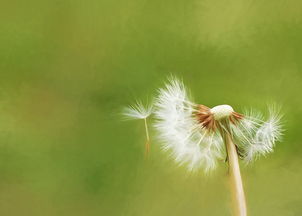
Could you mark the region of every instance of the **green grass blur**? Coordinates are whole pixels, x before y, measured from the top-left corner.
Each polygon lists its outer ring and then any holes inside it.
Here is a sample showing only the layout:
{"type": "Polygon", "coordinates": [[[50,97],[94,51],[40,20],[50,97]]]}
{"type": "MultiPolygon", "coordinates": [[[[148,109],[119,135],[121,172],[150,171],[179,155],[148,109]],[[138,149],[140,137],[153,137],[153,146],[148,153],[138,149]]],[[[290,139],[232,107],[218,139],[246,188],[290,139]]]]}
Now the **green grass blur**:
{"type": "Polygon", "coordinates": [[[242,166],[242,173],[245,186],[250,216],[302,216],[302,135],[301,131],[302,113],[301,87],[302,79],[302,3],[298,0],[239,1],[191,0],[155,0],[151,1],[139,0],[118,1],[100,0],[53,0],[3,1],[0,10],[0,194],[0,215],[47,216],[170,216],[201,215],[210,216],[231,215],[227,177],[227,167],[223,163],[213,175],[206,177],[201,174],[191,174],[178,167],[160,150],[157,142],[153,139],[149,161],[143,158],[144,134],[143,122],[122,122],[119,115],[122,107],[131,103],[136,99],[150,100],[169,74],[180,76],[191,90],[196,102],[211,106],[222,104],[230,104],[239,112],[246,107],[253,107],[265,112],[267,104],[273,102],[282,105],[286,129],[283,142],[278,143],[274,153],[265,158],[260,159],[251,166],[242,166]]]}

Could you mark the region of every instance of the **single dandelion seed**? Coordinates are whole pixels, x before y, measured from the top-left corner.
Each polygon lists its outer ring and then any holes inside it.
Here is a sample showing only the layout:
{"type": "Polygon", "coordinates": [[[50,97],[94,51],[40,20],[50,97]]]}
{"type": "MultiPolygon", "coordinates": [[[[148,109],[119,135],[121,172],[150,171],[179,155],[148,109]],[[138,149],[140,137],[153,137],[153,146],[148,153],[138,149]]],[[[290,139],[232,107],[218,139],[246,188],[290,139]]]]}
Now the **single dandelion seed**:
{"type": "Polygon", "coordinates": [[[131,120],[140,119],[144,121],[145,132],[146,134],[145,152],[145,156],[148,157],[150,150],[150,139],[148,126],[147,119],[152,113],[152,111],[153,107],[150,105],[145,107],[140,101],[138,101],[132,106],[127,107],[123,110],[123,114],[126,120],[131,120]]]}

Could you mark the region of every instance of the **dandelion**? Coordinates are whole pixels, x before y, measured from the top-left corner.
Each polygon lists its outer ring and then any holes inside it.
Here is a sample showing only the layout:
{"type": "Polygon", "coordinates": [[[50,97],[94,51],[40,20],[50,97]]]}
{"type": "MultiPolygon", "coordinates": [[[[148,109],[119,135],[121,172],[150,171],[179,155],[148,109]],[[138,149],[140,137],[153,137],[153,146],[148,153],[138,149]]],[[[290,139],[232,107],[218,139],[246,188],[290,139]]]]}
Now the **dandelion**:
{"type": "Polygon", "coordinates": [[[242,180],[240,172],[239,159],[249,163],[255,160],[260,156],[272,152],[276,142],[280,140],[282,135],[281,116],[277,110],[271,108],[267,119],[257,112],[252,111],[241,113],[236,112],[230,105],[220,105],[210,108],[204,105],[194,103],[190,97],[182,81],[175,78],[170,78],[163,88],[159,89],[154,105],[155,126],[158,136],[161,141],[163,150],[168,151],[173,159],[180,165],[184,165],[191,171],[202,170],[206,173],[216,168],[218,162],[225,160],[229,166],[229,173],[232,186],[233,199],[236,207],[235,211],[238,215],[242,216],[246,215],[246,204],[242,180]]]}
{"type": "Polygon", "coordinates": [[[145,155],[147,156],[149,155],[150,147],[150,139],[148,126],[147,121],[147,119],[152,113],[153,106],[149,105],[145,107],[143,105],[140,101],[137,101],[134,105],[124,108],[123,113],[124,116],[126,120],[132,120],[139,119],[144,120],[144,124],[146,136],[145,151],[145,155]]]}

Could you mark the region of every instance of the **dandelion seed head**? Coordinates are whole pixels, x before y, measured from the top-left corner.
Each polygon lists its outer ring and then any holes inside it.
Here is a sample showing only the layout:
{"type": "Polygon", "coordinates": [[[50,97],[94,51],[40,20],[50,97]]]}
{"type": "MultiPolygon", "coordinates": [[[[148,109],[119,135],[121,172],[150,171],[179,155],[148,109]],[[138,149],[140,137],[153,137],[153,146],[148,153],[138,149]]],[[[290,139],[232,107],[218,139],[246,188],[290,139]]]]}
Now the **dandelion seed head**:
{"type": "Polygon", "coordinates": [[[280,118],[275,109],[270,109],[270,113],[269,117],[266,121],[261,114],[252,110],[243,114],[238,113],[229,105],[219,105],[212,108],[202,105],[194,103],[188,96],[184,83],[172,77],[158,92],[158,96],[156,100],[154,113],[156,120],[155,127],[162,142],[162,149],[169,151],[171,156],[178,164],[187,166],[188,170],[193,170],[202,169],[206,172],[213,170],[219,160],[225,159],[226,155],[225,147],[223,139],[224,133],[229,133],[234,140],[238,153],[244,161],[250,162],[256,159],[261,155],[265,155],[273,151],[275,143],[280,140],[282,133],[280,122],[280,118]]]}

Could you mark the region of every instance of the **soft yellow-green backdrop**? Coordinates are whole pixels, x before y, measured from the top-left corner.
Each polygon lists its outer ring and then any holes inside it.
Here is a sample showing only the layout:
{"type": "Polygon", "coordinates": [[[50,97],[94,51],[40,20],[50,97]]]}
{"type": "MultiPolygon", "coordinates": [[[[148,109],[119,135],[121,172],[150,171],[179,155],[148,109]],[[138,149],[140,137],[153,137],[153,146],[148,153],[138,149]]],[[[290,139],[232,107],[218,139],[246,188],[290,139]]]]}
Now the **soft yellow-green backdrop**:
{"type": "Polygon", "coordinates": [[[230,104],[240,112],[245,107],[254,107],[262,111],[266,111],[266,104],[274,102],[283,106],[285,133],[283,141],[277,145],[274,153],[247,167],[242,164],[242,173],[245,185],[250,216],[302,216],[302,134],[301,130],[302,114],[301,88],[302,82],[302,4],[300,0],[220,0],[127,0],[123,1],[105,0],[27,0],[3,0],[0,9],[0,216],[142,216],[216,216],[231,215],[226,165],[222,163],[219,169],[208,177],[198,174],[191,174],[176,166],[159,148],[159,144],[153,139],[149,161],[143,158],[144,130],[142,122],[122,122],[119,114],[122,107],[131,103],[136,99],[150,100],[170,73],[183,78],[197,102],[211,106],[225,103],[230,104]]]}

